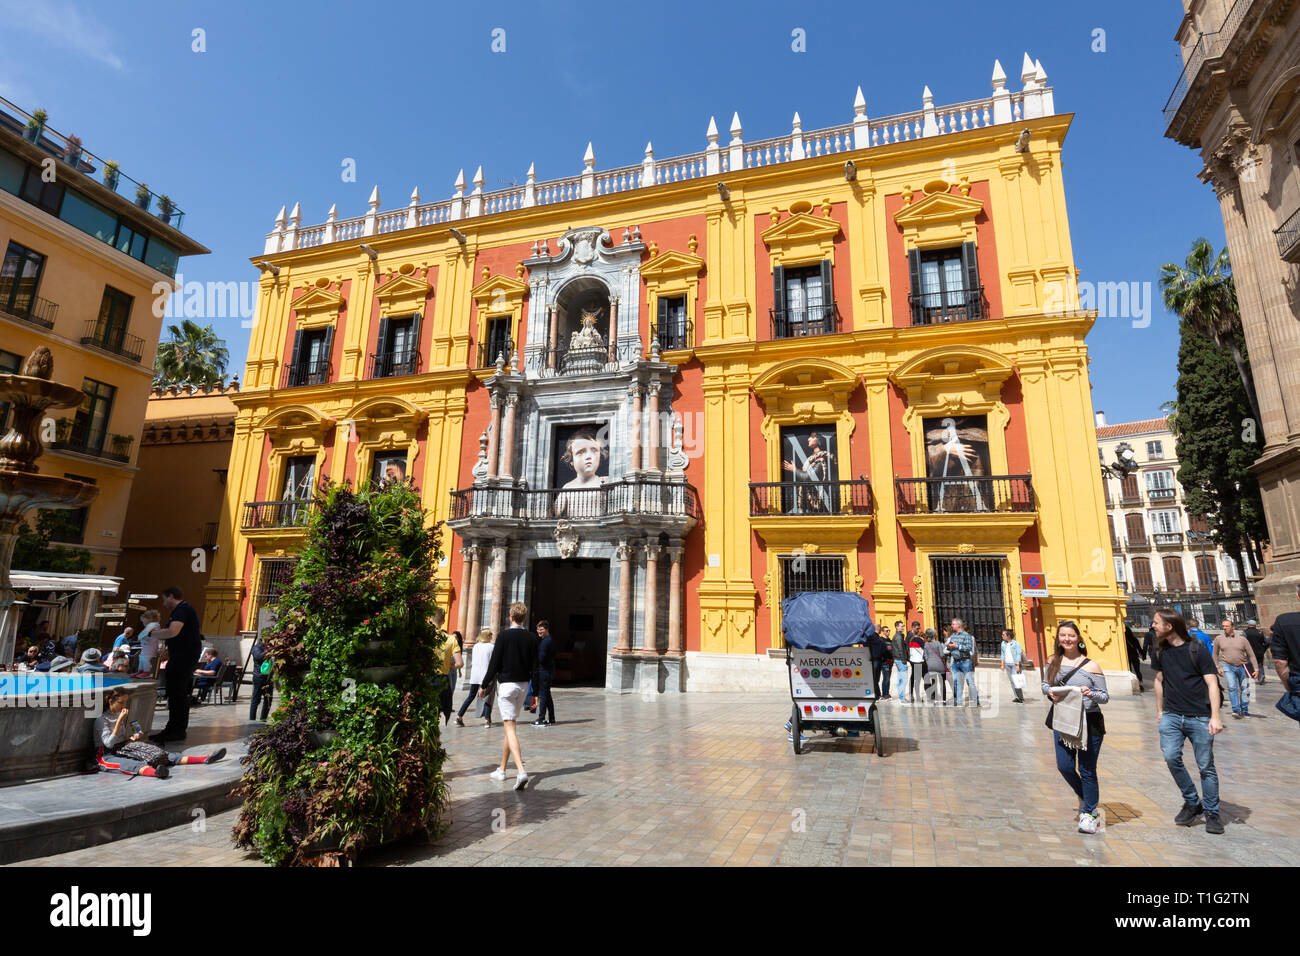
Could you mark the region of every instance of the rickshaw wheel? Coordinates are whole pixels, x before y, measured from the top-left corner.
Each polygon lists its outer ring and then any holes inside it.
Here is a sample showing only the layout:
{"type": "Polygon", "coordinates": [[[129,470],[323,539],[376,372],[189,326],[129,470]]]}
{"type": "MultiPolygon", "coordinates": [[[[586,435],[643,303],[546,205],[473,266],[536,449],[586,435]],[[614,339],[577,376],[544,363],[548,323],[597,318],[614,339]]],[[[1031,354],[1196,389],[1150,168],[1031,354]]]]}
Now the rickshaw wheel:
{"type": "Polygon", "coordinates": [[[874,736],[875,756],[884,756],[884,737],[877,705],[873,703],[870,712],[871,724],[874,736]]]}
{"type": "Polygon", "coordinates": [[[792,716],[791,721],[793,750],[795,755],[801,754],[801,734],[802,730],[801,721],[801,717],[798,704],[792,705],[792,716]]]}

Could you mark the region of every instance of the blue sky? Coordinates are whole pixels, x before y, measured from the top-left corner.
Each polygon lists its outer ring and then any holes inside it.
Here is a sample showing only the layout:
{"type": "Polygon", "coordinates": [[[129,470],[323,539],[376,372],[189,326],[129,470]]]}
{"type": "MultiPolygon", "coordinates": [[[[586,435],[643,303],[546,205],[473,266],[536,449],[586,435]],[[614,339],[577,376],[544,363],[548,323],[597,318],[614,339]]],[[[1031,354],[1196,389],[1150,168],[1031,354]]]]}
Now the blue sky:
{"type": "MultiPolygon", "coordinates": [[[[647,139],[661,158],[701,149],[710,114],[724,130],[737,109],[749,140],[784,134],[796,109],[806,130],[850,121],[855,88],[862,85],[871,117],[916,109],[927,83],[939,105],[987,96],[993,61],[1000,58],[1015,91],[1024,50],[1044,62],[1058,111],[1077,114],[1064,153],[1066,191],[1076,262],[1086,282],[1142,282],[1157,299],[1145,329],[1124,318],[1102,318],[1089,338],[1095,404],[1112,422],[1152,417],[1174,393],[1177,323],[1159,304],[1154,280],[1163,261],[1181,261],[1196,235],[1223,246],[1223,227],[1212,190],[1197,181],[1198,155],[1164,138],[1161,111],[1181,68],[1173,35],[1183,12],[1177,0],[1044,4],[931,0],[925,4],[801,2],[603,4],[569,2],[464,4],[444,9],[428,3],[128,2],[112,5],[65,0],[0,0],[0,94],[29,110],[44,107],[55,130],[81,136],[89,150],[118,161],[126,174],[172,196],[186,212],[185,228],[214,252],[181,264],[186,282],[256,279],[247,258],[259,254],[279,206],[301,201],[305,224],[323,221],[332,202],[343,217],[363,214],[370,188],[378,182],[385,210],[404,205],[417,184],[425,201],[449,197],[457,171],[483,165],[489,190],[522,178],[531,161],[542,179],[578,174],[586,142],[594,141],[598,170],[640,161],[647,139]],[[356,159],[357,182],[342,182],[343,159],[356,159]],[[495,28],[505,29],[506,53],[490,50],[495,28]],[[806,53],[790,49],[795,28],[806,31],[806,53]],[[206,52],[192,51],[194,29],[205,30],[206,52]],[[1097,29],[1104,30],[1105,52],[1092,51],[1097,29]]],[[[230,346],[233,369],[242,376],[248,333],[235,318],[213,321],[230,346]]]]}

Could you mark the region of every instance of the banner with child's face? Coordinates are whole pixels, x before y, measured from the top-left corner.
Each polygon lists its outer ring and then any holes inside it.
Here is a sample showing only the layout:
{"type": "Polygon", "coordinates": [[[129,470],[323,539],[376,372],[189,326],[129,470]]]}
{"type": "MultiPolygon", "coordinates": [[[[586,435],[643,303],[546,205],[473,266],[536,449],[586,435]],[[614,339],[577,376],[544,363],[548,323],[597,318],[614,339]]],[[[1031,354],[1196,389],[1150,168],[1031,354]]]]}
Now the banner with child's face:
{"type": "Polygon", "coordinates": [[[608,436],[609,432],[608,422],[592,422],[573,425],[562,425],[556,427],[552,466],[553,486],[558,488],[577,487],[599,484],[599,480],[609,476],[608,436]]]}

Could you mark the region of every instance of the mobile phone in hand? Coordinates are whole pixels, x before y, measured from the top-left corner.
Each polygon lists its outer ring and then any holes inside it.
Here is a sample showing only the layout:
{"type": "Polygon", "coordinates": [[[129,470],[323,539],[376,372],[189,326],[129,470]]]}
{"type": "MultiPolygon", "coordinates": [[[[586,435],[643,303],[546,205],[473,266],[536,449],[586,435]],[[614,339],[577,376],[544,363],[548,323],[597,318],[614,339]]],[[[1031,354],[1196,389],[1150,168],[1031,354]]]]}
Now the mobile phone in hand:
{"type": "Polygon", "coordinates": [[[134,734],[139,734],[143,733],[142,728],[140,724],[137,720],[133,720],[129,723],[134,734]]]}

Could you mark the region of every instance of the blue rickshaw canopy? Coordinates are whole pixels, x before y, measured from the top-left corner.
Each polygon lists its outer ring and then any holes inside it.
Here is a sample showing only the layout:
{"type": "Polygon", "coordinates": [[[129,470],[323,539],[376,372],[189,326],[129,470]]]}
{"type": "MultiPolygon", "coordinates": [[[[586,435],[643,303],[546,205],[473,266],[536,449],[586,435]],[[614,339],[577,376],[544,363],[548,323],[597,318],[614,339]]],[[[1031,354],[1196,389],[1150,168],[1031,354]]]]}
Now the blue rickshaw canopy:
{"type": "Polygon", "coordinates": [[[782,601],[782,630],[787,647],[829,652],[845,646],[865,643],[877,630],[873,621],[869,601],[857,592],[803,592],[782,601]]]}

